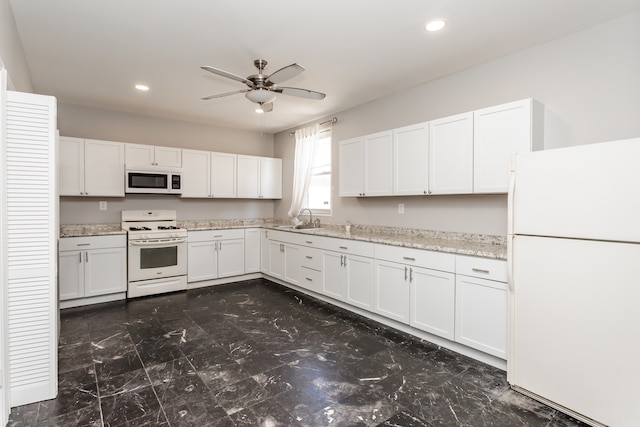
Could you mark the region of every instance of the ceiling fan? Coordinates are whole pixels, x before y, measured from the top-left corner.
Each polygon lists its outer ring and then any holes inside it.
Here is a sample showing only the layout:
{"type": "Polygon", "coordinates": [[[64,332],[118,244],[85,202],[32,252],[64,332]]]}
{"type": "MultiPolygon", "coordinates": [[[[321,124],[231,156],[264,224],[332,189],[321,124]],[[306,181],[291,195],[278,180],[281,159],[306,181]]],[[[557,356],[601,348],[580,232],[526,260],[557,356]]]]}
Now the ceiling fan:
{"type": "Polygon", "coordinates": [[[292,87],[278,87],[277,85],[302,73],[306,68],[296,63],[284,67],[269,75],[263,74],[264,70],[268,64],[266,60],[260,59],[256,59],[253,64],[258,70],[258,74],[251,75],[245,78],[226,71],[209,66],[201,66],[202,69],[210,72],[245,84],[249,88],[236,91],[213,95],[201,98],[203,100],[208,100],[227,96],[240,93],[245,93],[246,98],[253,102],[259,104],[261,112],[268,112],[273,110],[273,101],[279,93],[303,98],[319,100],[325,99],[326,95],[322,93],[305,89],[292,87]]]}

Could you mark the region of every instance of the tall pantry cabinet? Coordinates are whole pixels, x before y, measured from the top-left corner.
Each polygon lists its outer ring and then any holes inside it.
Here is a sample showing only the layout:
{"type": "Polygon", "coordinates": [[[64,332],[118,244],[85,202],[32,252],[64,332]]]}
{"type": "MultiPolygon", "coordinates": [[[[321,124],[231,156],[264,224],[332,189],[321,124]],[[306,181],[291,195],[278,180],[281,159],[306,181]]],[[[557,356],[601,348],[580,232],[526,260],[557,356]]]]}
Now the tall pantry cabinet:
{"type": "Polygon", "coordinates": [[[8,91],[2,81],[0,111],[2,152],[1,156],[0,191],[2,206],[1,246],[2,278],[2,320],[1,341],[4,348],[1,357],[2,422],[6,422],[9,410],[5,405],[16,406],[53,398],[57,395],[57,267],[58,207],[56,185],[57,181],[56,164],[56,101],[54,97],[8,91]]]}

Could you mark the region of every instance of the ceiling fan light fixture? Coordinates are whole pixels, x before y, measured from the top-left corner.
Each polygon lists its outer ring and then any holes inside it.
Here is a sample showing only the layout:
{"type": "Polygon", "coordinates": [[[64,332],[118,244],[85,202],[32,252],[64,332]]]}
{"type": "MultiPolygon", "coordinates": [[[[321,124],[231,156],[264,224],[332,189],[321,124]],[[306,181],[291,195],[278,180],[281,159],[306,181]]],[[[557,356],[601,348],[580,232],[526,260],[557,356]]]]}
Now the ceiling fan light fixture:
{"type": "Polygon", "coordinates": [[[136,84],[134,85],[135,89],[136,89],[140,91],[149,91],[149,86],[144,84],[136,84]]]}
{"type": "Polygon", "coordinates": [[[245,94],[246,98],[253,102],[258,103],[270,103],[276,98],[276,94],[274,92],[264,89],[256,89],[245,94]]]}
{"type": "Polygon", "coordinates": [[[446,26],[446,22],[444,20],[440,19],[430,20],[425,26],[425,29],[430,32],[433,32],[438,31],[442,29],[446,26]]]}
{"type": "Polygon", "coordinates": [[[256,113],[260,114],[264,113],[264,111],[262,107],[262,105],[259,105],[255,110],[256,113]]]}

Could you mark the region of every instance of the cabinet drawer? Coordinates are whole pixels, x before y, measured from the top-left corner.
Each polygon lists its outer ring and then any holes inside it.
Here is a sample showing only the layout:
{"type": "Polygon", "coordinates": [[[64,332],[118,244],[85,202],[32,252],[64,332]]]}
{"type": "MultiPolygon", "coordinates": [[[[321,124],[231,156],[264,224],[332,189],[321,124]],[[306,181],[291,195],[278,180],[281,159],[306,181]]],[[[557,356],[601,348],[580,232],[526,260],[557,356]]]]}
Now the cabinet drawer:
{"type": "Polygon", "coordinates": [[[375,257],[378,259],[437,270],[442,271],[451,272],[455,272],[455,255],[448,253],[409,248],[395,246],[375,244],[375,257]]]}
{"type": "Polygon", "coordinates": [[[319,271],[323,270],[322,269],[322,251],[318,249],[307,247],[302,246],[300,249],[301,261],[301,266],[319,271]]]}
{"type": "Polygon", "coordinates": [[[374,244],[367,242],[350,240],[333,238],[326,238],[321,243],[321,248],[328,250],[338,252],[345,254],[350,254],[373,258],[374,254],[374,244]]]}
{"type": "Polygon", "coordinates": [[[320,292],[322,288],[323,276],[322,272],[310,268],[302,267],[300,273],[300,286],[304,288],[318,292],[320,292]]]}
{"type": "Polygon", "coordinates": [[[94,236],[72,237],[60,238],[59,243],[59,251],[65,251],[95,249],[111,248],[126,247],[126,237],[123,233],[122,235],[94,236]]]}
{"type": "Polygon", "coordinates": [[[188,231],[188,242],[200,242],[216,240],[243,239],[244,237],[244,229],[224,229],[222,230],[215,230],[193,231],[188,231]]]}
{"type": "Polygon", "coordinates": [[[486,258],[458,255],[456,257],[456,267],[455,272],[457,274],[486,279],[503,282],[507,282],[507,264],[505,260],[492,259],[486,258]]]}

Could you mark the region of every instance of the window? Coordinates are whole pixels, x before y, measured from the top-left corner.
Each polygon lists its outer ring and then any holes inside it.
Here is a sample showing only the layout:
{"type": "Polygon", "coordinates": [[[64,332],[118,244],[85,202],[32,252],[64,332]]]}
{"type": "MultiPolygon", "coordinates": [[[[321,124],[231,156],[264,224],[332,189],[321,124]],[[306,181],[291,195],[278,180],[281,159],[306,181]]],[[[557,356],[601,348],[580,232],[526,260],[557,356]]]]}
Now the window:
{"type": "Polygon", "coordinates": [[[331,215],[331,131],[326,131],[321,133],[312,169],[312,175],[302,208],[310,208],[314,214],[323,215],[331,215]]]}

